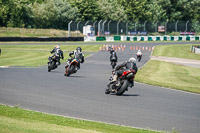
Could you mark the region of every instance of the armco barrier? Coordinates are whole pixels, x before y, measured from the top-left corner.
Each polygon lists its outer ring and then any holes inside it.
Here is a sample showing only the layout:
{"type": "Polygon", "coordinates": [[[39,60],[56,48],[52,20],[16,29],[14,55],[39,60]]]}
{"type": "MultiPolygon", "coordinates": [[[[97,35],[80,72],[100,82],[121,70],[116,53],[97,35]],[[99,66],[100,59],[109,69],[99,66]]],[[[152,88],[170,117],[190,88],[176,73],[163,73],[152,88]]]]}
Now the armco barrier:
{"type": "Polygon", "coordinates": [[[84,37],[0,37],[0,42],[4,42],[19,41],[84,41],[84,37]]]}

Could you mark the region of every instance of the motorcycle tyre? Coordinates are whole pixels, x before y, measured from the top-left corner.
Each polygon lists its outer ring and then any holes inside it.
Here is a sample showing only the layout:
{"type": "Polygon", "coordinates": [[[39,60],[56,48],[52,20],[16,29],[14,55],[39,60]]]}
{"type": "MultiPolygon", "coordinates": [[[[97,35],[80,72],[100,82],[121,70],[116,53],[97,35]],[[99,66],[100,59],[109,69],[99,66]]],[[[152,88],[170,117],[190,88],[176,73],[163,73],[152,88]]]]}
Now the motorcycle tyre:
{"type": "Polygon", "coordinates": [[[51,61],[49,66],[48,64],[48,72],[51,72],[51,69],[52,71],[55,64],[54,60],[52,63],[51,61]]]}
{"type": "Polygon", "coordinates": [[[67,76],[70,76],[74,70],[75,68],[74,64],[73,66],[72,64],[68,70],[67,76]]]}
{"type": "Polygon", "coordinates": [[[111,65],[112,65],[112,69],[114,69],[116,65],[116,62],[112,62],[111,65]]]}
{"type": "Polygon", "coordinates": [[[123,93],[127,90],[129,82],[128,82],[126,79],[120,89],[116,92],[116,95],[119,96],[123,95],[123,93]]]}

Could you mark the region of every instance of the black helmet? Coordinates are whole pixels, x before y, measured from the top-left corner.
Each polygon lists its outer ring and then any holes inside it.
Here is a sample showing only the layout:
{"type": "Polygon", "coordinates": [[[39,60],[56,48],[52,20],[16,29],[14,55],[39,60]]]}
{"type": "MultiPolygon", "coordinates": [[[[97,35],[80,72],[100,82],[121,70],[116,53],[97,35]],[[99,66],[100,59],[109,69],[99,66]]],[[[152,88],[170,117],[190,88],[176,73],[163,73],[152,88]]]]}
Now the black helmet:
{"type": "Polygon", "coordinates": [[[114,50],[112,47],[110,50],[110,54],[111,54],[115,51],[114,50]]]}
{"type": "Polygon", "coordinates": [[[76,50],[82,52],[82,51],[81,47],[77,47],[76,50]]]}

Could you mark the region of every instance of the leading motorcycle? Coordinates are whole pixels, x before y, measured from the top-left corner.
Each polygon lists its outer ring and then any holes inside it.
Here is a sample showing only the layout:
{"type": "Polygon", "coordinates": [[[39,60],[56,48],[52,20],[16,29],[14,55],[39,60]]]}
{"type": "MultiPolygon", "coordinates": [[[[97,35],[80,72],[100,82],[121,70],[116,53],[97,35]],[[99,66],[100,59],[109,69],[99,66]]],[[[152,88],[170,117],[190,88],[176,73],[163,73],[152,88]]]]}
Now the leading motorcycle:
{"type": "Polygon", "coordinates": [[[53,57],[49,59],[51,60],[48,62],[48,72],[52,72],[50,71],[53,70],[57,68],[59,64],[58,59],[57,60],[56,56],[53,57]]]}
{"type": "Polygon", "coordinates": [[[131,69],[129,70],[125,70],[122,75],[117,78],[117,81],[113,82],[112,79],[113,81],[113,77],[115,73],[115,71],[112,71],[112,76],[111,76],[109,84],[108,83],[107,87],[105,91],[105,94],[111,94],[109,93],[113,94],[118,95],[118,96],[123,95],[124,92],[127,91],[128,91],[128,87],[132,85],[133,83],[133,81],[135,77],[135,71],[131,69]]]}

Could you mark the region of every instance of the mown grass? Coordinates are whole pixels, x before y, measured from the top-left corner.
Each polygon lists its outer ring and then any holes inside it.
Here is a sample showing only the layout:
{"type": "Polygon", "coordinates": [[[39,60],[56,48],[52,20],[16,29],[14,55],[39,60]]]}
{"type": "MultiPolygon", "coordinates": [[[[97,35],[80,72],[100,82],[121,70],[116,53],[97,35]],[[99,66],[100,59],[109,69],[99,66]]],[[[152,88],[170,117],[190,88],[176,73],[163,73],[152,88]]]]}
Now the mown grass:
{"type": "MultiPolygon", "coordinates": [[[[68,31],[64,30],[52,29],[37,29],[21,28],[1,27],[0,28],[0,37],[43,37],[41,36],[50,37],[68,37],[68,31]]],[[[75,37],[79,36],[83,37],[83,34],[79,31],[71,31],[70,34],[71,37],[75,37]]]]}
{"type": "Polygon", "coordinates": [[[158,131],[154,131],[142,129],[137,129],[133,128],[114,125],[102,123],[88,121],[84,120],[80,120],[58,116],[31,111],[26,110],[16,107],[11,107],[3,105],[0,105],[0,132],[3,133],[158,133],[158,131]]]}
{"type": "MultiPolygon", "coordinates": [[[[1,50],[2,52],[0,58],[0,66],[37,66],[46,65],[48,61],[48,57],[51,55],[50,52],[54,47],[53,45],[0,45],[1,50]]],[[[61,62],[65,62],[69,57],[67,52],[72,51],[76,49],[78,45],[60,45],[62,50],[63,50],[65,58],[64,60],[61,60],[61,62]]],[[[83,49],[83,53],[86,52],[97,52],[99,49],[99,45],[81,45],[82,49],[83,49]]],[[[85,54],[85,56],[88,56],[90,54],[85,54]]]]}
{"type": "Polygon", "coordinates": [[[192,45],[200,45],[198,44],[185,44],[187,45],[183,44],[185,45],[181,44],[176,44],[178,45],[160,45],[156,46],[154,50],[152,55],[155,56],[160,56],[173,57],[182,58],[189,59],[200,60],[200,55],[198,54],[196,54],[190,51],[192,45]]]}
{"type": "MultiPolygon", "coordinates": [[[[150,60],[146,65],[139,70],[137,74],[135,79],[136,81],[148,84],[165,87],[171,88],[179,90],[191,92],[200,94],[200,69],[198,68],[194,68],[176,64],[160,61],[150,60]]],[[[156,46],[153,52],[154,57],[155,56],[160,56],[173,57],[191,59],[200,60],[200,55],[190,52],[190,47],[193,45],[191,44],[187,45],[162,45],[156,46]]]]}

